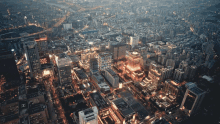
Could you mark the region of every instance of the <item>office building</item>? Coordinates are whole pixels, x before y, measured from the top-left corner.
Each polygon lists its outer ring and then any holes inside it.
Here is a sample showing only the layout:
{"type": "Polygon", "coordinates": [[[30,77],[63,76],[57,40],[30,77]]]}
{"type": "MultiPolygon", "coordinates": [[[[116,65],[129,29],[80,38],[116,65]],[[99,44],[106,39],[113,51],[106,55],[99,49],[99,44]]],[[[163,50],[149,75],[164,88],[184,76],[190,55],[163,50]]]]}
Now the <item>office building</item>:
{"type": "Polygon", "coordinates": [[[166,62],[166,66],[170,66],[174,68],[175,68],[175,60],[171,59],[167,59],[166,62]]]}
{"type": "Polygon", "coordinates": [[[130,44],[133,49],[136,45],[137,47],[139,42],[139,37],[135,37],[131,36],[130,39],[130,44]]]}
{"type": "Polygon", "coordinates": [[[82,52],[81,55],[81,60],[79,62],[80,66],[84,68],[84,69],[89,71],[90,67],[90,59],[91,59],[95,58],[96,52],[88,50],[86,50],[82,52]]]}
{"type": "Polygon", "coordinates": [[[162,67],[159,65],[157,65],[154,61],[150,63],[149,71],[148,74],[148,78],[152,81],[153,85],[157,86],[158,84],[161,80],[161,71],[160,71],[162,67]]]}
{"type": "Polygon", "coordinates": [[[91,76],[93,77],[91,77],[94,82],[96,87],[97,87],[97,89],[103,93],[109,93],[110,92],[110,88],[108,84],[106,83],[104,79],[101,75],[100,73],[96,73],[91,76]]]}
{"type": "Polygon", "coordinates": [[[105,115],[106,112],[108,112],[108,108],[109,106],[105,100],[104,99],[99,92],[94,92],[96,93],[90,93],[90,103],[94,106],[96,106],[99,112],[99,116],[101,113],[101,115],[105,115]]]}
{"type": "Polygon", "coordinates": [[[88,77],[87,75],[82,69],[78,68],[74,68],[73,72],[75,80],[76,78],[77,80],[77,82],[80,83],[88,83],[89,78],[88,77]]]}
{"type": "Polygon", "coordinates": [[[191,82],[187,83],[186,86],[187,90],[186,91],[182,102],[180,108],[181,109],[187,112],[188,116],[192,116],[196,114],[197,114],[198,111],[205,95],[206,93],[206,92],[196,86],[197,85],[191,82]]]}
{"type": "Polygon", "coordinates": [[[92,58],[91,60],[90,58],[90,73],[93,74],[98,73],[98,60],[96,58],[92,58]]]}
{"type": "Polygon", "coordinates": [[[119,86],[119,76],[111,69],[106,69],[105,72],[105,76],[108,81],[112,86],[114,88],[118,88],[119,86]]]}
{"type": "Polygon", "coordinates": [[[161,81],[164,81],[166,79],[171,78],[172,74],[173,74],[173,70],[174,68],[170,66],[169,66],[165,68],[162,68],[161,71],[161,81]]]}
{"type": "Polygon", "coordinates": [[[59,77],[60,81],[60,85],[61,84],[71,83],[72,81],[72,76],[71,72],[72,66],[71,67],[72,61],[69,56],[64,53],[62,53],[62,55],[61,53],[57,59],[56,59],[58,70],[59,77]]]}
{"type": "Polygon", "coordinates": [[[110,48],[110,52],[113,53],[113,59],[115,60],[119,60],[125,58],[126,50],[126,45],[125,44],[121,44],[117,43],[118,44],[112,44],[110,48]]]}
{"type": "Polygon", "coordinates": [[[173,76],[174,81],[175,80],[177,80],[181,82],[184,78],[184,71],[183,70],[178,68],[177,70],[176,68],[173,76]]]}
{"type": "Polygon", "coordinates": [[[189,79],[193,79],[195,76],[197,70],[197,66],[193,65],[191,65],[189,71],[188,77],[189,79]]]}
{"type": "Polygon", "coordinates": [[[37,43],[34,41],[28,41],[30,42],[26,42],[24,43],[24,47],[26,54],[27,58],[30,71],[31,77],[39,77],[41,73],[40,67],[41,67],[40,63],[40,59],[38,50],[37,43]]]}
{"type": "Polygon", "coordinates": [[[35,39],[35,40],[37,44],[39,54],[40,58],[46,56],[48,50],[48,46],[47,37],[45,36],[38,39],[35,39]]]}
{"type": "Polygon", "coordinates": [[[98,64],[99,70],[104,71],[106,69],[111,68],[112,60],[112,55],[110,53],[104,52],[106,53],[99,53],[98,56],[98,64]]]}
{"type": "Polygon", "coordinates": [[[129,121],[134,117],[132,116],[136,113],[135,112],[122,98],[118,98],[118,99],[112,101],[113,105],[112,103],[112,108],[116,115],[119,119],[124,124],[128,121],[129,121]]]}
{"type": "Polygon", "coordinates": [[[79,124],[98,124],[98,110],[96,106],[95,106],[91,108],[90,108],[80,111],[79,112],[79,124]]]}
{"type": "Polygon", "coordinates": [[[137,52],[129,52],[128,56],[127,57],[127,68],[131,71],[136,71],[141,70],[141,68],[143,65],[143,59],[141,55],[137,52]]]}
{"type": "Polygon", "coordinates": [[[168,79],[169,80],[165,80],[165,82],[163,90],[166,95],[169,96],[170,100],[169,98],[170,102],[173,102],[178,96],[180,89],[180,85],[179,87],[178,82],[168,79]]]}

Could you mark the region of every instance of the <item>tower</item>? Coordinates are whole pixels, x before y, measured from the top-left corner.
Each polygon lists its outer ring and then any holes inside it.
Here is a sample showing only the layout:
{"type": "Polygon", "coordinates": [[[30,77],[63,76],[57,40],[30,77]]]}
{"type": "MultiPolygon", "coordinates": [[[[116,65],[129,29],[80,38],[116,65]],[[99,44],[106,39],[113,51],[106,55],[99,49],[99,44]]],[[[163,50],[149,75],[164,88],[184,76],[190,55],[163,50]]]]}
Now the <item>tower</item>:
{"type": "Polygon", "coordinates": [[[24,47],[26,54],[27,58],[30,71],[31,77],[39,77],[41,73],[40,67],[41,67],[39,54],[37,44],[35,41],[28,41],[30,42],[26,42],[24,43],[24,47]]]}
{"type": "Polygon", "coordinates": [[[106,53],[100,53],[98,56],[98,64],[99,70],[104,71],[106,69],[111,68],[112,59],[112,55],[110,53],[104,52],[106,53]]]}
{"type": "Polygon", "coordinates": [[[57,65],[58,69],[58,72],[60,80],[60,84],[64,84],[71,83],[72,81],[71,66],[72,61],[69,56],[68,57],[65,53],[61,53],[63,54],[60,54],[58,58],[56,60],[57,65]]]}
{"type": "Polygon", "coordinates": [[[195,84],[191,82],[190,82],[186,84],[186,87],[187,89],[184,96],[183,100],[181,104],[180,109],[185,109],[183,110],[187,111],[189,117],[190,116],[195,115],[198,111],[202,102],[206,92],[197,87],[196,84],[195,84]]]}
{"type": "Polygon", "coordinates": [[[98,72],[98,62],[96,58],[92,58],[91,60],[90,58],[90,70],[91,74],[93,74],[97,72],[98,72]]]}
{"type": "Polygon", "coordinates": [[[130,40],[130,44],[132,48],[133,48],[138,45],[139,39],[139,37],[132,37],[131,35],[130,40]]]}

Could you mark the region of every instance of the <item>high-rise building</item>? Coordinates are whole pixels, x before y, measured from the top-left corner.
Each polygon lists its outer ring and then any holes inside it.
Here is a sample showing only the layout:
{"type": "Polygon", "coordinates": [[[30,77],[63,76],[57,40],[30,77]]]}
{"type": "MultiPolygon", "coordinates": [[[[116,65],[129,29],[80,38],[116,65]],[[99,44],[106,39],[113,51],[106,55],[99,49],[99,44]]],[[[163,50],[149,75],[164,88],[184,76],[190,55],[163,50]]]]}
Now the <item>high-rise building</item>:
{"type": "Polygon", "coordinates": [[[91,108],[90,108],[80,111],[79,112],[79,124],[98,124],[98,110],[96,106],[95,106],[91,108]]]}
{"type": "Polygon", "coordinates": [[[85,70],[89,70],[90,66],[90,59],[95,58],[96,52],[92,51],[88,50],[90,51],[83,51],[81,54],[81,60],[79,62],[80,66],[84,68],[85,70]]]}
{"type": "Polygon", "coordinates": [[[38,49],[37,44],[35,41],[28,41],[30,42],[25,42],[24,45],[24,47],[26,54],[29,66],[31,77],[39,77],[41,73],[40,67],[41,69],[40,60],[38,49]]]}
{"type": "Polygon", "coordinates": [[[130,39],[130,44],[132,48],[133,48],[138,45],[139,41],[139,37],[135,37],[131,36],[130,39]]]}
{"type": "Polygon", "coordinates": [[[127,65],[127,66],[129,70],[134,71],[140,70],[143,65],[143,59],[141,55],[137,52],[132,52],[128,54],[130,55],[127,57],[128,64],[127,65]]]}
{"type": "Polygon", "coordinates": [[[111,44],[110,52],[113,53],[113,59],[115,60],[119,60],[123,58],[125,58],[126,50],[126,45],[124,44],[113,44],[112,46],[111,44]]]}
{"type": "Polygon", "coordinates": [[[206,92],[197,87],[194,83],[190,82],[186,84],[186,87],[187,89],[184,96],[183,100],[181,104],[180,109],[184,110],[188,113],[188,117],[189,116],[195,115],[198,111],[205,95],[206,93],[206,92]]]}
{"type": "Polygon", "coordinates": [[[112,60],[112,55],[110,53],[104,52],[106,53],[99,53],[98,56],[98,64],[99,70],[104,71],[106,69],[111,68],[112,60]]]}
{"type": "Polygon", "coordinates": [[[197,70],[197,66],[193,65],[192,66],[191,64],[189,73],[188,78],[190,79],[194,78],[195,75],[197,70]]]}
{"type": "Polygon", "coordinates": [[[118,88],[119,86],[119,76],[111,69],[106,69],[105,72],[105,76],[108,81],[112,86],[114,88],[118,88]]]}
{"type": "Polygon", "coordinates": [[[181,82],[184,78],[184,71],[182,69],[178,68],[179,69],[175,69],[174,76],[173,75],[174,80],[177,80],[181,82]]]}
{"type": "Polygon", "coordinates": [[[44,57],[46,54],[48,50],[48,48],[47,37],[41,37],[43,38],[35,39],[35,40],[37,44],[39,55],[40,57],[44,57]]]}
{"type": "Polygon", "coordinates": [[[167,59],[166,62],[166,66],[170,66],[174,68],[175,68],[175,60],[171,59],[167,59]]]}
{"type": "Polygon", "coordinates": [[[164,81],[166,79],[171,78],[173,71],[174,68],[170,67],[172,66],[167,66],[169,67],[163,68],[161,70],[161,81],[164,81]]]}
{"type": "Polygon", "coordinates": [[[11,82],[13,80],[19,80],[20,78],[17,67],[15,61],[14,55],[12,51],[9,51],[5,49],[0,49],[0,75],[3,75],[5,78],[7,82],[11,82]]]}
{"type": "Polygon", "coordinates": [[[71,66],[72,61],[69,56],[64,53],[63,53],[61,54],[60,54],[58,58],[56,60],[58,68],[58,72],[60,80],[61,85],[62,84],[71,83],[72,81],[71,66]]]}
{"type": "Polygon", "coordinates": [[[150,63],[149,71],[148,74],[148,78],[152,81],[153,85],[156,85],[156,87],[159,82],[160,80],[161,82],[161,73],[160,69],[161,71],[161,66],[156,64],[154,61],[150,63]]]}
{"type": "Polygon", "coordinates": [[[129,52],[127,58],[127,64],[125,68],[124,68],[126,73],[128,73],[126,74],[134,80],[137,81],[143,80],[142,79],[144,75],[144,72],[142,68],[143,66],[143,59],[141,55],[137,52],[129,52]]]}
{"type": "Polygon", "coordinates": [[[98,60],[96,58],[92,58],[91,60],[90,58],[90,70],[91,74],[97,73],[98,71],[98,60]]]}

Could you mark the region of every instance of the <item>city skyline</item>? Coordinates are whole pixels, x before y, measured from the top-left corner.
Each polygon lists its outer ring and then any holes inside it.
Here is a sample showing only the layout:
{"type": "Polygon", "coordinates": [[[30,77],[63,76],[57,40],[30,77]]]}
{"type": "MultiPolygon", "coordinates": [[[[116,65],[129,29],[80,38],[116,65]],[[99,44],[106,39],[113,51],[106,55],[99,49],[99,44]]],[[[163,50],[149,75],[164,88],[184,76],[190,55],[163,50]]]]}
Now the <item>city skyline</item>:
{"type": "Polygon", "coordinates": [[[0,0],[0,7],[0,124],[198,124],[216,124],[220,123],[218,94],[220,93],[220,0],[214,0],[0,0]]]}

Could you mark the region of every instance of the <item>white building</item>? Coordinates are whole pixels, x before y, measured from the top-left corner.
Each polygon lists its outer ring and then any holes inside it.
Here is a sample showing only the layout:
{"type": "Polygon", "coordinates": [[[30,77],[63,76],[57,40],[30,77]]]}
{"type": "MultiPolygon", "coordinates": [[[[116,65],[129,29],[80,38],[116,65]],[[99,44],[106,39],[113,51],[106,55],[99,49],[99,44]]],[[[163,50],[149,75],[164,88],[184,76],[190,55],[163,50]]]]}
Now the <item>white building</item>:
{"type": "Polygon", "coordinates": [[[67,24],[63,24],[64,31],[65,30],[73,29],[72,28],[72,23],[65,23],[67,24]]]}
{"type": "Polygon", "coordinates": [[[132,48],[133,48],[138,45],[139,41],[139,37],[135,36],[137,37],[132,37],[131,35],[130,40],[130,44],[132,48]]]}
{"type": "Polygon", "coordinates": [[[91,108],[90,108],[80,111],[79,112],[79,124],[98,124],[98,110],[96,106],[95,106],[91,108]]]}
{"type": "Polygon", "coordinates": [[[105,76],[106,78],[112,86],[114,88],[118,88],[119,86],[119,76],[111,69],[106,69],[105,72],[105,76]]]}
{"type": "Polygon", "coordinates": [[[106,53],[102,53],[98,54],[98,64],[99,70],[104,71],[106,69],[111,68],[112,59],[112,55],[110,53],[104,52],[106,53]]]}

